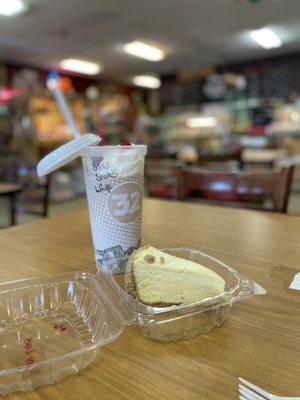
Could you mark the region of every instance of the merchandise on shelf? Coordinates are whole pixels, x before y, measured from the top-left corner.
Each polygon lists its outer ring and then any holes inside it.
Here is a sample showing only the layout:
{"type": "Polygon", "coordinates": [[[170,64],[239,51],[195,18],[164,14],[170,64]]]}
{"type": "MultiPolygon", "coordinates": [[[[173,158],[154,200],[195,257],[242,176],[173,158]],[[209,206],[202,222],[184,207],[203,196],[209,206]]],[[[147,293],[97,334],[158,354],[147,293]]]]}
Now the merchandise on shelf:
{"type": "MultiPolygon", "coordinates": [[[[42,144],[49,143],[50,146],[52,143],[63,142],[69,140],[73,137],[72,134],[71,129],[65,121],[54,99],[47,95],[32,95],[29,100],[29,110],[32,121],[37,137],[37,142],[42,144]]],[[[69,99],[71,109],[80,132],[84,132],[84,116],[83,114],[84,102],[82,98],[78,96],[77,97],[69,99]]]]}

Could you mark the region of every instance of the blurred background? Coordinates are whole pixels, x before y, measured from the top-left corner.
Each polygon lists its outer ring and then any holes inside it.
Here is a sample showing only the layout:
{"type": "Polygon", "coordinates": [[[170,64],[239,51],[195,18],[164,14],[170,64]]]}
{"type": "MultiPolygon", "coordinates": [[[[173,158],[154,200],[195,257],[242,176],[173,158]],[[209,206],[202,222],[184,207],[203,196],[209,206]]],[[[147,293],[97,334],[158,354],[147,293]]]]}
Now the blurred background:
{"type": "Polygon", "coordinates": [[[85,206],[84,185],[80,160],[76,160],[45,178],[39,179],[36,174],[36,164],[41,157],[72,138],[72,134],[46,85],[48,73],[56,73],[60,88],[69,101],[80,132],[93,132],[102,137],[102,144],[109,145],[124,142],[145,143],[149,146],[146,167],[146,195],[155,197],[257,207],[296,214],[300,213],[300,169],[298,157],[300,146],[300,0],[153,0],[101,0],[0,0],[0,228],[85,206]],[[198,173],[199,188],[191,187],[187,196],[185,188],[179,187],[178,178],[182,171],[198,173]],[[276,199],[283,194],[285,204],[276,205],[276,199]]]}

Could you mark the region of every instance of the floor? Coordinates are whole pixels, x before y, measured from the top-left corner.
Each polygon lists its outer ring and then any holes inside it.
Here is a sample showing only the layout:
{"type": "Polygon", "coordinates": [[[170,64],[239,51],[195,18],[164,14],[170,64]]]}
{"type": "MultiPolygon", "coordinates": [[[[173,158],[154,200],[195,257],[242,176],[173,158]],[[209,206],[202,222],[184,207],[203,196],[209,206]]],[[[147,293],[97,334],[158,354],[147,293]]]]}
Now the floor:
{"type": "MultiPolygon", "coordinates": [[[[58,203],[51,203],[49,213],[51,216],[63,214],[74,210],[86,207],[86,198],[75,199],[75,200],[58,203]]],[[[5,199],[0,197],[0,228],[4,228],[8,226],[9,222],[9,218],[8,207],[7,203],[5,199]]],[[[300,193],[293,193],[290,199],[288,213],[291,214],[296,214],[300,216],[300,193]]],[[[32,221],[40,217],[29,215],[19,215],[17,218],[17,223],[20,224],[32,221]]]]}
{"type": "MultiPolygon", "coordinates": [[[[79,198],[71,201],[67,201],[59,203],[54,203],[50,204],[49,212],[49,216],[53,216],[62,214],[78,209],[83,208],[87,206],[86,199],[84,196],[83,198],[79,198]]],[[[5,227],[9,224],[9,220],[8,205],[5,199],[0,197],[0,229],[5,227]]],[[[20,224],[33,221],[34,220],[40,218],[40,217],[32,215],[28,215],[24,214],[25,215],[17,215],[17,223],[20,224]]]]}

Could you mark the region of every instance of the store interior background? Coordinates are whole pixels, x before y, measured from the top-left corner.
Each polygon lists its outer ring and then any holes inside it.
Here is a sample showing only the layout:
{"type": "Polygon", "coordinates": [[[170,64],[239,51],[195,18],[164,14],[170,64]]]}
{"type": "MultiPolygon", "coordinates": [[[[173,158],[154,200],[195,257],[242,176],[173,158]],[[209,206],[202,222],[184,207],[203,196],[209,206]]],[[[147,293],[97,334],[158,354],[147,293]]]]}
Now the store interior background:
{"type": "MultiPolygon", "coordinates": [[[[60,0],[42,1],[0,0],[0,181],[17,181],[25,187],[18,197],[17,224],[41,217],[31,213],[44,207],[46,181],[35,176],[35,166],[41,157],[72,138],[72,134],[46,85],[47,76],[52,70],[59,74],[60,87],[67,97],[81,132],[93,132],[102,137],[103,144],[118,144],[123,141],[148,144],[149,150],[146,172],[146,196],[173,198],[173,177],[170,172],[177,162],[208,168],[253,171],[276,169],[284,159],[295,158],[295,169],[288,213],[300,215],[300,161],[296,158],[300,151],[300,2],[296,0],[167,0],[160,1],[122,0],[60,0]],[[140,41],[160,49],[161,60],[151,61],[126,53],[125,45],[134,41],[140,41]],[[100,71],[93,75],[69,71],[62,67],[61,60],[73,58],[96,63],[100,71]],[[271,48],[264,48],[252,39],[251,32],[266,27],[280,40],[271,48]],[[15,15],[11,12],[14,5],[17,11],[15,15]]],[[[85,206],[85,192],[80,159],[76,160],[50,175],[48,215],[55,215],[85,206]]],[[[9,206],[6,198],[0,196],[0,228],[9,225],[9,206]]]]}

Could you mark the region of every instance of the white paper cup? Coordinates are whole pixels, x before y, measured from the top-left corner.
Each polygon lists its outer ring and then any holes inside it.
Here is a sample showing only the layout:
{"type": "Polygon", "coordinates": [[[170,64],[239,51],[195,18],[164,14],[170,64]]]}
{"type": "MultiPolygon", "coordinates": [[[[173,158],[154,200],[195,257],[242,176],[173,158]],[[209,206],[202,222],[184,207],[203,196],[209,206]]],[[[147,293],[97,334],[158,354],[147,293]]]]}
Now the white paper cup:
{"type": "Polygon", "coordinates": [[[103,264],[110,260],[115,260],[116,271],[122,272],[125,268],[124,258],[128,257],[133,251],[140,246],[143,190],[144,186],[144,160],[147,149],[146,145],[135,145],[131,146],[91,146],[81,153],[82,158],[92,233],[97,268],[102,268],[103,264]]]}

